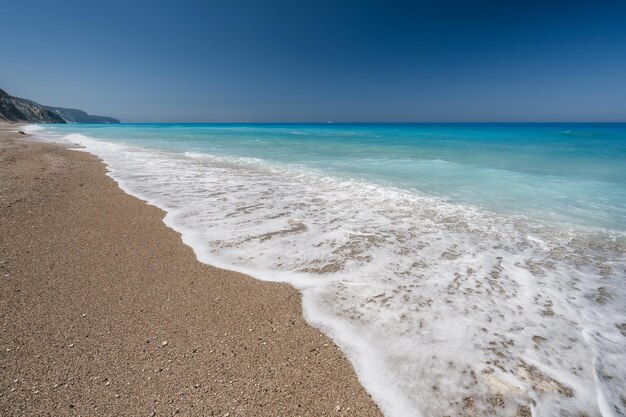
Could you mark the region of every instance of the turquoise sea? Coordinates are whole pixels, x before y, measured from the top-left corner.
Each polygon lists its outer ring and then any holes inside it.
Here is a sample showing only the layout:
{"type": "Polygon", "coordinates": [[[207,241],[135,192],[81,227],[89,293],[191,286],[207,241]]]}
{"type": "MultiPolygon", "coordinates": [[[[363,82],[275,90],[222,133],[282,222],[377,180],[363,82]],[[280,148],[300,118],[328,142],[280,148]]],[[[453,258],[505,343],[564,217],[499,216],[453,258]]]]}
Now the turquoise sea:
{"type": "Polygon", "coordinates": [[[477,415],[514,416],[523,407],[530,407],[534,416],[626,416],[626,124],[325,124],[192,124],[30,125],[27,130],[41,139],[75,144],[103,159],[111,175],[124,190],[165,210],[165,224],[179,231],[201,261],[248,273],[260,279],[286,281],[301,289],[306,320],[332,337],[350,358],[361,381],[387,416],[464,415],[465,399],[471,397],[477,415]]]}

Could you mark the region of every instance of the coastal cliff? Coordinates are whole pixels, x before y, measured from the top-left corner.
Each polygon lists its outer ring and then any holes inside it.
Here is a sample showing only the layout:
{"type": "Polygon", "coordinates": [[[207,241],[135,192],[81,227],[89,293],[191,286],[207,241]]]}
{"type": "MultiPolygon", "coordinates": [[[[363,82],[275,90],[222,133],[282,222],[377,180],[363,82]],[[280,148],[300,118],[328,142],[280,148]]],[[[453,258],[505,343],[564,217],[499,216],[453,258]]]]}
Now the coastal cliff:
{"type": "Polygon", "coordinates": [[[15,122],[50,123],[98,123],[111,124],[120,123],[120,121],[110,117],[90,115],[86,112],[76,109],[46,106],[33,101],[12,96],[0,89],[0,120],[15,122]]]}
{"type": "Polygon", "coordinates": [[[63,117],[35,103],[24,100],[11,96],[4,91],[0,89],[0,120],[16,122],[56,123],[66,123],[63,117]]]}

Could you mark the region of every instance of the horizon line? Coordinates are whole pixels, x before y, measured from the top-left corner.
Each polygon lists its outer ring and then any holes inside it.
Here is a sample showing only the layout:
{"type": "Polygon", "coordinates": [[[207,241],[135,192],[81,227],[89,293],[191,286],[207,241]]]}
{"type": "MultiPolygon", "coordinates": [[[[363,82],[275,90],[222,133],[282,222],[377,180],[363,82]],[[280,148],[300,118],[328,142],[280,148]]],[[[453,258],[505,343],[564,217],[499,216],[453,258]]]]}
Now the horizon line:
{"type": "MultiPolygon", "coordinates": [[[[364,125],[373,124],[429,124],[433,125],[442,124],[626,124],[626,120],[616,121],[612,120],[602,121],[512,121],[128,121],[128,122],[120,120],[120,124],[317,124],[326,124],[330,125],[335,124],[360,124],[364,125]]],[[[67,123],[70,124],[81,124],[79,123],[67,123]]]]}

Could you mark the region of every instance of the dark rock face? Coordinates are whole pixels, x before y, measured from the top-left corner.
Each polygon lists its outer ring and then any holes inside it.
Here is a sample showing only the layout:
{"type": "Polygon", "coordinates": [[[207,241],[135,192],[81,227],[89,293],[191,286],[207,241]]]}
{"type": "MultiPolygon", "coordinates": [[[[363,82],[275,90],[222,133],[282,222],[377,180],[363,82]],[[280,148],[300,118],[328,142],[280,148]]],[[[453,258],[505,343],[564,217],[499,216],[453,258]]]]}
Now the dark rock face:
{"type": "Polygon", "coordinates": [[[8,121],[17,122],[55,123],[66,123],[66,121],[59,115],[33,102],[29,102],[9,95],[4,91],[0,89],[0,118],[8,121]]]}
{"type": "Polygon", "coordinates": [[[67,108],[55,107],[42,105],[34,101],[11,96],[4,91],[0,89],[0,120],[5,120],[15,122],[56,123],[84,123],[111,124],[120,123],[120,121],[110,117],[90,115],[82,110],[67,108]]]}

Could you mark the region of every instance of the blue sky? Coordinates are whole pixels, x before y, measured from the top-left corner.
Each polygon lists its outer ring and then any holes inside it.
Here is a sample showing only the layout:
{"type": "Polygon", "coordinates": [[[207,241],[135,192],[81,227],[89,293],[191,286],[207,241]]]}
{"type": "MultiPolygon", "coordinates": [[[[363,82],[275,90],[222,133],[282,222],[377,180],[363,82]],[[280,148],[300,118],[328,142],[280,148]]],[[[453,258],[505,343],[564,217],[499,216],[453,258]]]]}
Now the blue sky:
{"type": "Polygon", "coordinates": [[[116,116],[126,121],[516,121],[626,121],[626,1],[518,1],[417,1],[413,2],[369,1],[139,1],[2,1],[0,87],[12,94],[52,105],[75,107],[97,114],[116,116]]]}

